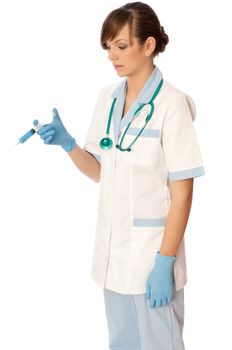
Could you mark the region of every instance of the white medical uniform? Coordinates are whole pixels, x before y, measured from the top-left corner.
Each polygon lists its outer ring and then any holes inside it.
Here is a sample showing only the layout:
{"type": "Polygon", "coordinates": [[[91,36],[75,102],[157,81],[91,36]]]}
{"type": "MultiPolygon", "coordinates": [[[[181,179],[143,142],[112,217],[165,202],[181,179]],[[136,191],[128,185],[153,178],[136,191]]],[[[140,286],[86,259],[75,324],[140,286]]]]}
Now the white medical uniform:
{"type": "MultiPolygon", "coordinates": [[[[138,97],[122,119],[122,115],[127,89],[127,77],[121,82],[108,85],[100,91],[90,125],[83,148],[94,156],[101,164],[99,201],[91,275],[95,282],[101,287],[123,294],[137,294],[146,293],[146,284],[148,276],[154,265],[155,255],[161,245],[167,216],[171,202],[170,189],[169,185],[171,181],[197,177],[205,174],[196,134],[193,123],[196,114],[194,102],[188,95],[175,87],[164,79],[162,87],[154,101],[155,108],[153,114],[144,131],[133,145],[131,152],[121,151],[115,147],[128,124],[132,120],[135,111],[141,103],[148,103],[163,76],[156,64],[152,73],[146,82],[138,97]],[[99,144],[101,139],[105,136],[111,105],[114,97],[117,97],[110,130],[110,137],[113,141],[113,147],[109,150],[102,150],[99,144]]],[[[184,237],[177,252],[174,268],[175,287],[177,292],[185,286],[187,278],[184,237]]],[[[128,146],[134,139],[144,124],[144,115],[135,117],[124,139],[123,146],[128,146]]]]}

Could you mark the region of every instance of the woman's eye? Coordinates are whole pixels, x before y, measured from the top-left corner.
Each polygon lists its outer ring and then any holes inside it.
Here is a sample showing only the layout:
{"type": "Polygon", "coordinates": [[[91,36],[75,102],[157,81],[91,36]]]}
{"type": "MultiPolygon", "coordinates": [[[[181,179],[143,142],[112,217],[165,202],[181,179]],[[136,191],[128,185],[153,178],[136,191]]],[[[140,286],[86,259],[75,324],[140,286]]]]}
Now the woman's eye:
{"type": "MultiPolygon", "coordinates": [[[[127,46],[118,46],[118,48],[122,50],[127,48],[127,46]]],[[[106,46],[106,50],[110,50],[110,47],[106,46]]]]}

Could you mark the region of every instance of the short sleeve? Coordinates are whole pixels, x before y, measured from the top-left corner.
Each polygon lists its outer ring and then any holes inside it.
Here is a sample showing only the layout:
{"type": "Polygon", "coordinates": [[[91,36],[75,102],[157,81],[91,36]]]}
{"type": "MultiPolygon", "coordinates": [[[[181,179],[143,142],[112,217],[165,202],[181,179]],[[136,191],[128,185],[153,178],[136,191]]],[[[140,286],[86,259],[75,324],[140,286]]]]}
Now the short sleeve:
{"type": "Polygon", "coordinates": [[[97,101],[96,101],[93,114],[90,123],[85,140],[83,148],[84,149],[95,157],[100,164],[101,161],[100,153],[99,138],[99,131],[100,125],[99,120],[101,113],[100,109],[101,111],[100,104],[101,106],[100,92],[97,97],[97,101]]]}
{"type": "Polygon", "coordinates": [[[168,177],[170,181],[197,177],[205,174],[204,167],[198,143],[196,132],[194,126],[194,121],[196,112],[193,100],[187,94],[182,94],[175,99],[169,106],[164,120],[162,134],[162,144],[166,166],[168,171],[168,177]]]}

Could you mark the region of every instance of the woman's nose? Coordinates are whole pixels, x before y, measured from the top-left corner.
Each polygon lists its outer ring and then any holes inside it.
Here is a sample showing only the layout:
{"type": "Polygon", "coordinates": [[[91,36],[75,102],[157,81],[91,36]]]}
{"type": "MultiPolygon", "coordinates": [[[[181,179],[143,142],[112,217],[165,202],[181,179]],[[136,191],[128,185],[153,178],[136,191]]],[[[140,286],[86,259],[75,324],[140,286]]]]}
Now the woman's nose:
{"type": "Polygon", "coordinates": [[[108,59],[111,60],[111,61],[116,59],[117,57],[117,56],[114,50],[110,49],[108,51],[108,59]]]}

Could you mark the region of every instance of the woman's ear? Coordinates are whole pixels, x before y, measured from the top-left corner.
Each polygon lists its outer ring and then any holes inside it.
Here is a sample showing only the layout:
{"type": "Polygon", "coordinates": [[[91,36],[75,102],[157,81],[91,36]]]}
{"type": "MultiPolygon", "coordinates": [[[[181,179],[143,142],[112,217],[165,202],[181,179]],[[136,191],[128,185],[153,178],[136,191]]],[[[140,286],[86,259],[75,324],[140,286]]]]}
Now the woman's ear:
{"type": "Polygon", "coordinates": [[[149,37],[148,39],[147,37],[145,44],[144,43],[145,52],[145,56],[149,57],[154,51],[156,46],[156,39],[153,37],[149,37]]]}

